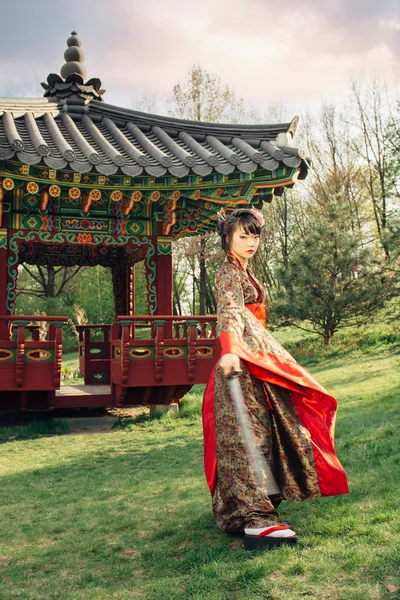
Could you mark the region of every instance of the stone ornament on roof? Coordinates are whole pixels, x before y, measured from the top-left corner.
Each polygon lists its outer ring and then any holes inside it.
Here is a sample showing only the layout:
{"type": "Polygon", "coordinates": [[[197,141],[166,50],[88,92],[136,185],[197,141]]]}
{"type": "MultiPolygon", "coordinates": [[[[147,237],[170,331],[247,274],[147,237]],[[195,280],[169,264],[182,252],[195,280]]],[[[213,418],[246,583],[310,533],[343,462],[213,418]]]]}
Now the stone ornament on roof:
{"type": "Polygon", "coordinates": [[[73,31],[67,41],[67,49],[64,54],[66,62],[61,68],[60,75],[51,72],[47,78],[47,83],[40,83],[45,90],[44,96],[61,101],[71,97],[76,97],[78,107],[80,103],[78,99],[82,99],[84,103],[94,99],[102,102],[102,96],[105,92],[101,87],[101,80],[97,78],[93,78],[84,83],[87,75],[87,71],[83,64],[84,54],[81,48],[81,42],[78,36],[77,32],[73,31]]]}

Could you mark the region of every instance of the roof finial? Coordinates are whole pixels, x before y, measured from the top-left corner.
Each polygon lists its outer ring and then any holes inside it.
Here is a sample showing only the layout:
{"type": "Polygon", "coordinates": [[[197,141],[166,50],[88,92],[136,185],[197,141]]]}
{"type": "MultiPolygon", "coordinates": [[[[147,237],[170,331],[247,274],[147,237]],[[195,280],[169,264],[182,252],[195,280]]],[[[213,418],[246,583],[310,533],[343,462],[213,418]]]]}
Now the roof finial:
{"type": "Polygon", "coordinates": [[[76,31],[72,31],[70,36],[67,41],[67,45],[68,47],[64,54],[66,62],[61,68],[60,73],[64,80],[71,75],[79,75],[82,79],[82,83],[85,81],[87,74],[86,68],[83,66],[84,54],[81,48],[81,42],[76,31]]]}
{"type": "Polygon", "coordinates": [[[101,101],[105,90],[101,90],[101,81],[96,76],[85,83],[86,75],[86,70],[82,63],[85,56],[81,48],[81,42],[76,31],[72,31],[70,36],[67,41],[68,47],[64,53],[64,57],[67,62],[61,68],[61,77],[55,73],[51,73],[47,78],[47,83],[41,83],[42,87],[46,90],[44,96],[55,99],[62,100],[68,104],[70,96],[78,97],[83,100],[83,104],[92,100],[97,100],[101,101]]]}
{"type": "MultiPolygon", "coordinates": [[[[81,43],[76,31],[72,31],[71,35],[67,41],[68,47],[64,54],[66,62],[62,67],[60,71],[61,75],[50,73],[47,78],[47,83],[41,84],[45,91],[44,96],[64,101],[65,105],[64,109],[65,111],[71,97],[75,97],[71,104],[75,105],[78,97],[82,105],[94,99],[102,102],[102,96],[105,92],[101,87],[101,81],[97,78],[92,78],[85,83],[87,73],[85,68],[82,63],[84,59],[84,54],[81,48],[81,43]]],[[[76,106],[73,111],[76,112],[76,106]]]]}

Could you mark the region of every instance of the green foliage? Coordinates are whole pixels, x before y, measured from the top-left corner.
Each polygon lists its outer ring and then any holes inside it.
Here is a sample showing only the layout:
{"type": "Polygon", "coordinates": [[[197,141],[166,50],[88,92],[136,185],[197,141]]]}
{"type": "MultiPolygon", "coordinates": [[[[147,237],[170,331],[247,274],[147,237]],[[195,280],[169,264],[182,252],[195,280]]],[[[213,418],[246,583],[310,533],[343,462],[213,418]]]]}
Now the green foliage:
{"type": "Polygon", "coordinates": [[[215,233],[208,233],[202,236],[194,236],[180,239],[173,244],[174,280],[174,309],[177,314],[216,314],[216,309],[215,297],[213,288],[216,274],[225,257],[221,249],[220,237],[215,233]],[[200,297],[203,296],[205,308],[200,313],[201,302],[200,297]],[[204,277],[202,286],[202,273],[204,277]]]}
{"type": "MultiPolygon", "coordinates": [[[[111,270],[100,266],[82,268],[65,287],[64,292],[55,298],[41,298],[34,294],[36,287],[35,281],[28,281],[30,276],[24,271],[19,271],[19,288],[29,289],[29,284],[32,288],[32,294],[21,294],[17,295],[16,314],[37,314],[37,311],[48,316],[66,315],[76,324],[75,311],[76,306],[84,308],[89,323],[112,323],[114,319],[114,304],[111,275],[111,270]]],[[[63,348],[64,352],[76,350],[78,344],[77,337],[70,322],[63,327],[63,348]]]]}
{"type": "Polygon", "coordinates": [[[61,380],[64,385],[73,385],[80,384],[84,382],[83,378],[80,374],[79,363],[78,360],[76,366],[70,365],[63,365],[61,371],[61,380]]]}
{"type": "MultiPolygon", "coordinates": [[[[18,313],[33,314],[35,309],[45,312],[48,316],[61,315],[66,315],[73,318],[74,304],[84,308],[90,323],[112,323],[114,318],[114,304],[110,269],[97,266],[83,268],[65,288],[65,291],[56,298],[39,298],[34,295],[34,287],[32,287],[32,294],[19,294],[17,298],[17,305],[16,309],[18,313]]],[[[27,279],[29,275],[21,270],[18,286],[27,285],[27,279]]]]}
{"type": "Polygon", "coordinates": [[[277,304],[276,311],[281,318],[322,336],[327,345],[340,327],[367,322],[375,312],[382,307],[392,291],[391,282],[373,249],[363,244],[360,230],[352,226],[352,217],[348,205],[340,194],[333,197],[326,196],[322,198],[319,207],[315,207],[310,211],[307,237],[299,239],[291,257],[288,267],[281,272],[281,279],[285,287],[277,304]]]}
{"type": "Polygon", "coordinates": [[[71,301],[73,305],[75,304],[84,308],[88,319],[88,323],[96,324],[111,323],[114,321],[114,302],[112,288],[111,269],[99,266],[94,267],[87,267],[78,275],[73,289],[69,292],[71,301]]]}
{"type": "Polygon", "coordinates": [[[23,262],[19,270],[19,274],[18,289],[19,293],[32,295],[38,298],[46,300],[56,298],[65,292],[69,283],[73,280],[80,271],[82,267],[70,267],[60,266],[56,267],[52,265],[29,265],[23,262]]]}
{"type": "Polygon", "coordinates": [[[134,268],[135,280],[135,313],[139,315],[143,315],[148,314],[147,300],[146,283],[146,278],[144,261],[136,264],[134,268]]]}

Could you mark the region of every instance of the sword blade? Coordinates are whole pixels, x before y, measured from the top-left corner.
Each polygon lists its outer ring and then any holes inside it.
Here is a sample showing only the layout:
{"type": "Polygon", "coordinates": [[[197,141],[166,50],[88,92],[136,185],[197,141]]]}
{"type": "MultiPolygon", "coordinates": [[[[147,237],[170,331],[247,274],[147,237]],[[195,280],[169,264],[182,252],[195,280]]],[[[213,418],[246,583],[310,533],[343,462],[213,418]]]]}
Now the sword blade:
{"type": "Polygon", "coordinates": [[[262,488],[267,486],[267,492],[269,495],[281,493],[278,487],[265,457],[256,441],[255,436],[250,424],[248,410],[244,400],[237,372],[233,372],[228,378],[231,396],[239,425],[241,429],[246,448],[254,470],[256,483],[258,487],[262,488]]]}

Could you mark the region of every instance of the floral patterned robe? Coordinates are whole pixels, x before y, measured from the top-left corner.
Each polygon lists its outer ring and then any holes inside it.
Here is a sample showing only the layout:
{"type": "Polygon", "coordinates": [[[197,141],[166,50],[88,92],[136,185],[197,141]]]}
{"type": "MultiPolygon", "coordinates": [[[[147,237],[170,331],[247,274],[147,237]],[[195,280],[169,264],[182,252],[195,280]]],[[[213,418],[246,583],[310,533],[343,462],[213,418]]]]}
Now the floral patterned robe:
{"type": "MultiPolygon", "coordinates": [[[[337,405],[335,399],[304,369],[280,345],[265,328],[258,306],[263,307],[265,292],[250,270],[245,271],[239,262],[230,257],[226,259],[217,275],[215,284],[218,312],[218,332],[223,354],[232,353],[240,356],[242,372],[240,382],[250,421],[257,442],[281,491],[281,500],[305,500],[322,496],[348,493],[346,475],[336,456],[333,441],[337,405]]],[[[225,532],[240,532],[246,527],[260,527],[279,524],[279,519],[267,492],[267,484],[264,489],[257,486],[254,472],[238,425],[227,381],[217,364],[211,375],[204,395],[203,410],[205,465],[206,476],[213,498],[213,509],[217,524],[225,532]]]]}

